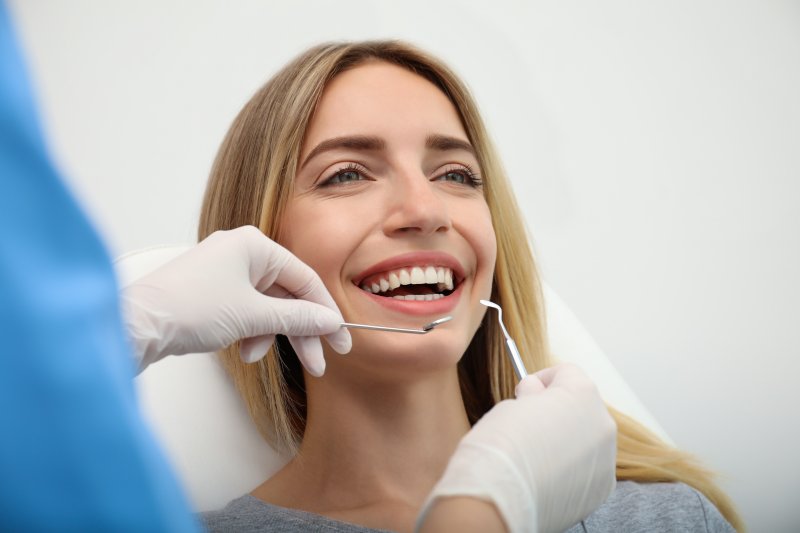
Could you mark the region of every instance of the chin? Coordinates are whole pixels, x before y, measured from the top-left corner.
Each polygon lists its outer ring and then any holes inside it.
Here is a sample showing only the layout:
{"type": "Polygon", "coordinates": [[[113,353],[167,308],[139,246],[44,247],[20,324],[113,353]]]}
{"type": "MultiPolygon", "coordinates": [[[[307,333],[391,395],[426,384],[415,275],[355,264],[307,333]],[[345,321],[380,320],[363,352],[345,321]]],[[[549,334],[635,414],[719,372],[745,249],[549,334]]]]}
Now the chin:
{"type": "Polygon", "coordinates": [[[362,368],[372,373],[401,376],[410,374],[415,375],[454,369],[467,347],[469,342],[461,332],[441,329],[423,335],[383,332],[352,332],[353,342],[353,349],[346,357],[353,366],[362,368]]]}

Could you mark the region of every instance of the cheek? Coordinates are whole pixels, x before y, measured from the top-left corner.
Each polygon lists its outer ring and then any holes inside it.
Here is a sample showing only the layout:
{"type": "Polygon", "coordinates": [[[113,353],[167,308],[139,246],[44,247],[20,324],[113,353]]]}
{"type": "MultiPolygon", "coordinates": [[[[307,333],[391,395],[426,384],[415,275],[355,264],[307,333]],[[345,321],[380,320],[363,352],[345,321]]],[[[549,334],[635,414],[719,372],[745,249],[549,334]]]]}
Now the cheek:
{"type": "Polygon", "coordinates": [[[282,221],[282,231],[279,243],[318,273],[329,290],[339,273],[348,253],[347,232],[348,222],[342,217],[330,212],[329,207],[315,203],[309,206],[310,202],[295,201],[288,206],[282,221]]]}
{"type": "Polygon", "coordinates": [[[483,251],[490,277],[493,277],[496,263],[497,253],[497,244],[494,229],[490,222],[486,230],[484,242],[484,247],[483,251]]]}
{"type": "Polygon", "coordinates": [[[321,225],[317,222],[318,218],[311,216],[308,209],[304,209],[303,205],[293,201],[287,208],[281,222],[282,229],[279,243],[290,251],[302,261],[310,266],[319,273],[318,267],[321,259],[325,255],[320,253],[318,248],[310,244],[323,238],[321,225]]]}
{"type": "Polygon", "coordinates": [[[490,282],[494,274],[497,252],[497,243],[489,209],[484,202],[479,210],[474,210],[470,225],[470,240],[475,251],[477,259],[478,275],[482,280],[488,278],[490,282]]]}

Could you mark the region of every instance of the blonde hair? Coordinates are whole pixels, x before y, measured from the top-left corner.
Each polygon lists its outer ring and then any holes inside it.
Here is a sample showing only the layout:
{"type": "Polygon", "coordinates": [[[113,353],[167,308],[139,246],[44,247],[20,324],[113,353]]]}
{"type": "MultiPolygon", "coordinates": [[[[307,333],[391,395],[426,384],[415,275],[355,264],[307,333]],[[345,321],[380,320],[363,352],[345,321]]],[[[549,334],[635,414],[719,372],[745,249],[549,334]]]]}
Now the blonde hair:
{"type": "MultiPolygon", "coordinates": [[[[292,189],[304,136],[325,87],[339,73],[370,61],[384,61],[406,68],[433,83],[449,98],[458,112],[469,139],[475,149],[484,180],[485,199],[490,209],[497,240],[497,256],[492,299],[503,307],[506,326],[517,343],[530,371],[550,366],[540,282],[521,214],[471,94],[457,76],[439,60],[405,43],[393,41],[374,41],[357,43],[331,43],[313,47],[283,68],[252,97],[236,118],[224,140],[212,168],[201,211],[199,234],[201,240],[215,231],[253,224],[272,239],[281,240],[280,221],[292,189]]],[[[295,453],[305,428],[305,393],[302,370],[288,343],[280,340],[258,364],[242,364],[235,345],[221,353],[221,358],[242,396],[259,430],[278,450],[295,453]]],[[[618,426],[617,479],[645,482],[680,481],[692,486],[707,496],[735,528],[743,527],[729,499],[714,483],[710,474],[685,453],[667,445],[632,419],[610,408],[618,426]]],[[[514,396],[515,375],[504,353],[503,338],[495,322],[485,318],[458,365],[463,400],[470,422],[474,423],[497,402],[514,396]]]]}

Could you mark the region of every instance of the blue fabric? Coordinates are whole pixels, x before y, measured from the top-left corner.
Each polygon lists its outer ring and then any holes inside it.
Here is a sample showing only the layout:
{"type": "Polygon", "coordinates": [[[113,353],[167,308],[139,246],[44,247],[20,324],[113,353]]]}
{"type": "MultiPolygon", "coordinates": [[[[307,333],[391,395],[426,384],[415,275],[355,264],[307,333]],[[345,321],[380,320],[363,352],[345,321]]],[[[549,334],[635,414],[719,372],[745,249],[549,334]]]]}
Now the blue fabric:
{"type": "Polygon", "coordinates": [[[143,422],[136,405],[132,381],[134,370],[120,315],[116,281],[106,250],[48,159],[25,72],[5,5],[0,2],[0,528],[6,531],[198,531],[199,527],[171,470],[143,422]]]}

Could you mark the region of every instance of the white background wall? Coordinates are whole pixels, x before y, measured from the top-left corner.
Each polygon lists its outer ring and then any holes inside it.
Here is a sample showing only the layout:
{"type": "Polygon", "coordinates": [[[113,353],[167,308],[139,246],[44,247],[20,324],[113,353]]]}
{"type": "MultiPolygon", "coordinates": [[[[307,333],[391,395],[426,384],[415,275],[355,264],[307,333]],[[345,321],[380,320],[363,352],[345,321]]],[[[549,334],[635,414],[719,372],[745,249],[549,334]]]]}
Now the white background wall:
{"type": "Polygon", "coordinates": [[[447,59],[473,88],[508,168],[528,221],[546,279],[566,300],[677,443],[723,474],[722,485],[735,499],[752,531],[788,532],[800,530],[800,394],[796,385],[800,372],[800,238],[800,3],[787,1],[555,2],[330,2],[136,2],[15,0],[11,2],[42,106],[42,113],[56,157],[116,254],[154,244],[192,241],[205,179],[220,140],[240,106],[269,75],[302,49],[323,40],[398,37],[417,43],[447,59]]]}

